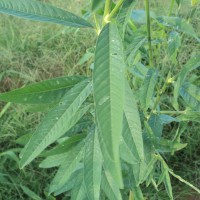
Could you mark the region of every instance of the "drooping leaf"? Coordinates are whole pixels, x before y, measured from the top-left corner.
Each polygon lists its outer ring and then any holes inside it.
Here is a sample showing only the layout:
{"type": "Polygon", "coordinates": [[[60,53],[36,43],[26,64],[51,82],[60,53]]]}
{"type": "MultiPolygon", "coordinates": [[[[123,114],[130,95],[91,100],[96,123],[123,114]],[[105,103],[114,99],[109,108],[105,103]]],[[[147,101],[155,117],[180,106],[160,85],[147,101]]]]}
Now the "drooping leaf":
{"type": "Polygon", "coordinates": [[[175,82],[174,94],[173,105],[176,110],[179,110],[177,101],[179,94],[180,87],[181,87],[184,82],[186,77],[189,73],[191,71],[199,67],[200,67],[200,56],[198,55],[197,55],[193,57],[186,63],[178,76],[178,79],[176,83],[175,82]]]}
{"type": "Polygon", "coordinates": [[[88,22],[80,17],[77,16],[72,13],[69,12],[59,8],[57,8],[51,5],[45,4],[41,2],[32,0],[0,0],[0,13],[4,13],[15,16],[21,17],[27,19],[38,21],[50,22],[67,26],[78,27],[92,27],[92,25],[88,22]]]}
{"type": "Polygon", "coordinates": [[[95,60],[93,76],[94,99],[96,110],[97,125],[101,136],[101,140],[105,145],[106,150],[111,158],[115,163],[114,168],[110,168],[110,172],[117,183],[122,186],[122,182],[120,165],[119,154],[119,146],[121,134],[122,126],[123,111],[124,97],[124,83],[125,77],[124,73],[125,69],[125,65],[123,55],[123,47],[119,33],[116,25],[111,23],[105,26],[99,36],[97,43],[95,55],[95,60]]]}
{"type": "Polygon", "coordinates": [[[68,131],[88,110],[90,106],[87,106],[79,110],[79,109],[83,103],[89,95],[91,91],[91,83],[88,83],[88,81],[83,81],[72,88],[61,100],[58,106],[51,110],[41,123],[27,144],[23,150],[20,155],[21,159],[20,166],[22,168],[28,164],[36,157],[49,145],[56,141],[60,137],[68,131]]]}
{"type": "Polygon", "coordinates": [[[171,200],[175,199],[173,197],[172,187],[170,177],[168,171],[166,173],[163,181],[165,185],[166,190],[170,199],[171,200]]]}
{"type": "Polygon", "coordinates": [[[27,104],[45,104],[56,103],[63,97],[66,92],[78,83],[84,80],[85,78],[86,77],[76,76],[72,76],[68,77],[61,77],[47,80],[20,88],[6,93],[1,93],[0,96],[0,100],[3,101],[18,103],[27,104]]]}
{"type": "Polygon", "coordinates": [[[190,35],[194,37],[198,40],[200,41],[200,39],[198,38],[192,25],[188,23],[185,19],[177,17],[163,16],[161,16],[156,18],[158,22],[165,26],[170,27],[172,27],[174,30],[183,32],[184,33],[190,35]]]}
{"type": "Polygon", "coordinates": [[[155,87],[157,82],[158,75],[156,70],[150,69],[149,69],[146,76],[143,84],[140,91],[140,99],[142,110],[143,108],[145,112],[149,107],[150,107],[154,92],[155,87]]]}
{"type": "Polygon", "coordinates": [[[99,141],[98,138],[97,131],[93,131],[89,134],[91,134],[90,138],[87,143],[87,146],[85,147],[84,162],[84,179],[85,185],[87,192],[87,199],[90,200],[99,200],[100,194],[101,177],[102,169],[102,158],[99,141]]]}
{"type": "Polygon", "coordinates": [[[189,106],[191,108],[195,111],[200,111],[200,88],[188,82],[187,82],[185,83],[184,83],[180,89],[180,94],[184,100],[189,106]]]}
{"type": "Polygon", "coordinates": [[[102,176],[102,180],[101,187],[105,193],[109,200],[122,200],[122,197],[120,191],[112,177],[109,172],[105,171],[102,176]]]}
{"type": "Polygon", "coordinates": [[[69,155],[61,165],[56,174],[50,185],[49,192],[50,193],[54,192],[54,191],[58,190],[64,186],[64,185],[69,179],[72,174],[76,169],[79,163],[83,156],[85,146],[83,142],[78,145],[74,147],[70,154],[67,155],[69,155]]]}

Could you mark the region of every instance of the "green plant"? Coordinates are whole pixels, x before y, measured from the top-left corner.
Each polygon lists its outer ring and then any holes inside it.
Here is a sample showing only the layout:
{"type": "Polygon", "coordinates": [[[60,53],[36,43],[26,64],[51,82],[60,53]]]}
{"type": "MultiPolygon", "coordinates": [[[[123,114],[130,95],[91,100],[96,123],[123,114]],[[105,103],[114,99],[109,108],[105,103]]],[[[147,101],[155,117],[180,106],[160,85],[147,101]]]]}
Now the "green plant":
{"type": "MultiPolygon", "coordinates": [[[[148,187],[151,183],[158,191],[158,186],[163,182],[170,199],[173,197],[170,175],[184,182],[199,193],[198,189],[174,173],[167,164],[164,158],[167,153],[173,154],[187,145],[181,143],[180,139],[182,132],[182,127],[185,121],[199,121],[200,101],[200,93],[199,84],[196,77],[192,78],[186,78],[190,71],[197,69],[200,65],[200,61],[198,55],[193,56],[182,68],[176,77],[171,75],[178,71],[176,67],[183,66],[178,61],[179,50],[183,36],[188,35],[199,41],[194,29],[187,21],[179,17],[163,16],[157,16],[149,11],[149,0],[145,0],[146,10],[132,10],[138,1],[126,0],[120,0],[115,3],[110,0],[102,1],[93,0],[90,15],[94,17],[95,27],[86,20],[66,11],[37,1],[27,0],[0,0],[0,12],[33,20],[56,23],[79,28],[94,28],[98,36],[94,58],[94,66],[89,66],[92,72],[92,78],[80,76],[61,77],[26,86],[20,89],[0,94],[0,100],[15,103],[28,104],[32,110],[48,112],[46,116],[33,134],[28,134],[19,139],[22,144],[26,144],[20,155],[20,169],[24,167],[37,157],[45,158],[40,164],[41,168],[59,167],[57,172],[49,187],[49,193],[56,195],[65,193],[73,199],[144,199],[141,188],[145,182],[148,187]],[[166,139],[167,135],[163,135],[163,126],[172,123],[180,124],[173,138],[166,139]],[[158,61],[160,49],[166,49],[164,57],[172,67],[165,69],[158,61]],[[164,111],[165,103],[163,98],[167,93],[174,99],[168,102],[168,109],[164,111]],[[174,84],[173,95],[167,91],[171,89],[174,84]]],[[[86,55],[86,59],[93,59],[93,52],[86,55]]],[[[169,15],[171,15],[174,3],[172,0],[169,15]]],[[[26,193],[32,193],[23,186],[22,187],[26,193]]],[[[193,4],[197,10],[198,4],[193,4]]]]}

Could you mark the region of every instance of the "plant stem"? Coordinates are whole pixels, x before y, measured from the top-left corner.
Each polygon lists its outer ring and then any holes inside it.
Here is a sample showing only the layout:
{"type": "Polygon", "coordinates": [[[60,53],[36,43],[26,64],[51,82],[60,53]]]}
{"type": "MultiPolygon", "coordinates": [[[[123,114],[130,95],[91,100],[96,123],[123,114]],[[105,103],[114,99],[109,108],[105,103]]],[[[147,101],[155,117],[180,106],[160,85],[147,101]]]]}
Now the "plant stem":
{"type": "Polygon", "coordinates": [[[147,28],[148,39],[149,55],[149,60],[150,58],[149,62],[151,68],[153,65],[153,56],[152,51],[151,36],[151,28],[150,15],[149,0],[145,0],[146,6],[146,12],[147,28]]]}
{"type": "Polygon", "coordinates": [[[110,20],[118,11],[124,1],[125,0],[119,0],[114,8],[111,12],[109,16],[108,15],[108,20],[110,20]]]}
{"type": "Polygon", "coordinates": [[[185,111],[153,111],[154,114],[166,114],[177,115],[184,114],[187,112],[185,111]]]}
{"type": "Polygon", "coordinates": [[[111,0],[106,0],[105,4],[104,13],[102,25],[103,27],[108,21],[108,17],[110,12],[111,6],[111,0]]]}
{"type": "Polygon", "coordinates": [[[168,15],[169,17],[172,13],[173,8],[174,6],[175,0],[171,0],[170,8],[169,11],[168,15]]]}
{"type": "Polygon", "coordinates": [[[167,87],[168,84],[172,82],[169,82],[171,74],[170,70],[165,81],[164,85],[163,86],[158,93],[157,97],[152,110],[154,113],[154,109],[155,111],[158,104],[160,101],[161,96],[165,91],[167,87]]]}
{"type": "Polygon", "coordinates": [[[100,26],[97,20],[96,14],[92,15],[94,16],[94,20],[96,27],[96,31],[98,35],[99,35],[99,34],[101,30],[100,26]]]}

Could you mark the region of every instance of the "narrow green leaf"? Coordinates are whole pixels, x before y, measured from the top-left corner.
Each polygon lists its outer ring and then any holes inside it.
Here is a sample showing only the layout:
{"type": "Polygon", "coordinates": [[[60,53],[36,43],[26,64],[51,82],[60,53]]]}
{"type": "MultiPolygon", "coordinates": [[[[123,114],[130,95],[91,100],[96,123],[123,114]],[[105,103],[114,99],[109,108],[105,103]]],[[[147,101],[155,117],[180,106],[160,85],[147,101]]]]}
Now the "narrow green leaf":
{"type": "Polygon", "coordinates": [[[70,152],[66,152],[68,153],[62,153],[50,156],[49,156],[40,163],[39,167],[42,168],[50,168],[60,166],[68,157],[70,152]]]}
{"type": "Polygon", "coordinates": [[[102,158],[99,141],[98,138],[97,131],[93,131],[89,134],[92,135],[89,137],[92,137],[88,140],[87,145],[85,149],[84,162],[84,180],[86,188],[87,194],[87,199],[90,200],[99,200],[100,194],[101,177],[102,167],[102,158]]]}
{"type": "Polygon", "coordinates": [[[190,83],[186,82],[187,83],[184,83],[180,89],[180,94],[184,100],[189,106],[191,108],[195,111],[200,111],[200,88],[190,83]]]}
{"type": "Polygon", "coordinates": [[[171,200],[175,199],[173,197],[172,187],[170,177],[168,171],[167,171],[165,175],[165,177],[163,181],[164,181],[165,187],[167,192],[170,199],[171,200]]]}
{"type": "Polygon", "coordinates": [[[146,76],[143,84],[140,91],[140,99],[142,110],[143,108],[145,112],[149,107],[150,107],[154,92],[155,87],[157,82],[158,75],[156,70],[150,69],[149,69],[146,76]]]}
{"type": "Polygon", "coordinates": [[[101,188],[102,188],[109,200],[122,200],[122,197],[120,191],[112,177],[110,173],[106,171],[105,171],[102,176],[101,188]]]}
{"type": "Polygon", "coordinates": [[[184,66],[179,75],[178,78],[177,82],[175,84],[174,90],[174,94],[173,105],[176,110],[179,110],[178,105],[177,98],[178,100],[179,92],[180,88],[184,82],[186,77],[189,73],[191,71],[199,67],[200,65],[200,55],[195,55],[197,56],[192,57],[184,66]]]}
{"type": "Polygon", "coordinates": [[[80,83],[73,87],[61,100],[58,106],[51,110],[41,123],[23,150],[20,155],[21,159],[20,166],[22,168],[28,164],[36,157],[49,145],[56,141],[60,137],[68,131],[72,126],[76,124],[79,119],[89,110],[89,105],[80,110],[79,109],[90,93],[92,88],[91,83],[88,83],[88,80],[80,83]]]}
{"type": "Polygon", "coordinates": [[[56,196],[71,190],[76,188],[77,180],[78,182],[77,178],[78,180],[81,175],[82,177],[81,181],[83,181],[83,165],[79,163],[79,165],[76,169],[72,174],[69,179],[63,186],[64,187],[62,187],[54,192],[55,197],[56,196]]]}
{"type": "Polygon", "coordinates": [[[86,136],[86,134],[78,134],[73,136],[72,136],[68,138],[63,142],[62,142],[54,148],[45,152],[40,155],[42,156],[50,156],[59,154],[64,153],[68,151],[73,147],[83,140],[86,136]]]}
{"type": "Polygon", "coordinates": [[[54,191],[58,190],[63,187],[66,182],[67,182],[74,171],[75,171],[78,164],[82,158],[83,157],[84,149],[84,142],[74,147],[74,148],[66,159],[61,165],[56,174],[50,185],[49,192],[50,193],[54,192],[54,191]]]}
{"type": "Polygon", "coordinates": [[[30,0],[0,0],[0,13],[4,13],[15,16],[21,17],[27,19],[38,21],[50,22],[67,26],[78,27],[92,27],[92,25],[85,20],[75,15],[74,14],[64,10],[38,1],[30,0]]]}
{"type": "Polygon", "coordinates": [[[34,192],[27,187],[22,185],[20,185],[20,186],[25,194],[29,197],[34,200],[42,200],[42,198],[41,198],[34,192]]]}
{"type": "Polygon", "coordinates": [[[71,199],[74,200],[84,200],[88,199],[86,197],[85,185],[84,180],[83,176],[84,178],[83,172],[79,174],[76,178],[76,180],[73,188],[71,194],[71,199]]]}
{"type": "Polygon", "coordinates": [[[129,157],[129,163],[134,163],[136,167],[136,165],[140,165],[141,162],[144,161],[144,150],[143,145],[142,130],[141,125],[140,118],[136,102],[132,91],[128,83],[129,82],[126,82],[125,89],[125,97],[124,112],[123,125],[122,134],[124,143],[124,149],[126,146],[127,151],[133,155],[129,157]]]}
{"type": "Polygon", "coordinates": [[[114,168],[110,169],[114,179],[118,184],[122,186],[122,182],[121,171],[119,156],[119,148],[122,126],[123,110],[124,98],[125,66],[123,54],[123,47],[121,39],[116,25],[111,23],[105,26],[99,36],[96,47],[94,68],[93,75],[94,99],[95,103],[96,111],[97,124],[101,138],[101,142],[105,144],[106,151],[107,151],[110,157],[115,163],[114,168]]]}
{"type": "Polygon", "coordinates": [[[61,77],[47,80],[39,82],[39,83],[32,84],[6,93],[1,93],[0,96],[0,101],[4,101],[17,103],[28,104],[46,104],[55,103],[59,101],[64,95],[67,91],[77,84],[85,79],[85,77],[77,76],[72,76],[68,77],[61,77]]]}

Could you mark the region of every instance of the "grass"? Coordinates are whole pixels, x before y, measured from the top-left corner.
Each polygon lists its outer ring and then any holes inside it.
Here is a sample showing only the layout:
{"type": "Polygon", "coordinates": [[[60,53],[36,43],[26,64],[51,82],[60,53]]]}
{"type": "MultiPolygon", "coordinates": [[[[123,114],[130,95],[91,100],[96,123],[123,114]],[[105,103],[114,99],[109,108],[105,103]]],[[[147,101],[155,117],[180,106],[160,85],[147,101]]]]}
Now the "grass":
{"type": "MultiPolygon", "coordinates": [[[[79,65],[77,64],[80,59],[86,51],[86,50],[94,45],[96,37],[94,31],[71,29],[57,25],[38,23],[19,19],[3,15],[0,18],[0,36],[0,92],[4,92],[27,84],[62,75],[83,74],[89,75],[87,64],[79,65]]],[[[22,147],[16,143],[17,138],[27,133],[31,133],[40,121],[42,117],[41,113],[33,113],[27,112],[26,107],[18,105],[0,103],[0,193],[0,199],[15,200],[15,199],[24,200],[30,199],[24,193],[20,186],[22,184],[32,190],[44,199],[46,198],[43,191],[48,185],[54,174],[54,170],[41,170],[38,166],[38,159],[36,160],[23,171],[19,170],[17,162],[18,148],[22,147]],[[5,152],[10,149],[15,149],[9,152],[5,155],[1,155],[2,152],[5,152]],[[5,108],[5,112],[1,112],[5,108]]],[[[200,140],[199,129],[199,124],[188,123],[186,129],[182,135],[181,140],[189,144],[186,148],[172,156],[167,157],[169,165],[175,172],[198,187],[200,187],[200,151],[199,144],[200,140]]],[[[199,52],[200,46],[193,38],[185,37],[179,53],[180,69],[193,52],[199,52]]],[[[80,7],[83,11],[88,6],[86,1],[70,0],[66,1],[58,0],[56,1],[52,0],[47,2],[67,9],[80,15],[80,7]]],[[[175,199],[199,199],[197,195],[186,186],[173,178],[174,193],[175,199]]],[[[152,5],[157,13],[167,14],[169,6],[169,2],[161,0],[154,0],[152,5]]],[[[151,200],[158,199],[163,200],[168,198],[162,188],[157,194],[151,188],[146,191],[146,195],[151,200]]],[[[196,30],[200,31],[200,14],[198,11],[192,21],[196,30]]],[[[190,1],[184,0],[185,4],[180,11],[180,15],[188,16],[190,1]]],[[[162,59],[161,55],[159,59],[162,65],[168,65],[162,59]]],[[[170,129],[170,134],[174,135],[174,130],[171,126],[170,129]]],[[[166,134],[169,134],[169,130],[166,126],[166,134]]],[[[197,77],[199,77],[199,72],[197,72],[197,77]]],[[[175,72],[179,70],[175,68],[175,72]]]]}

